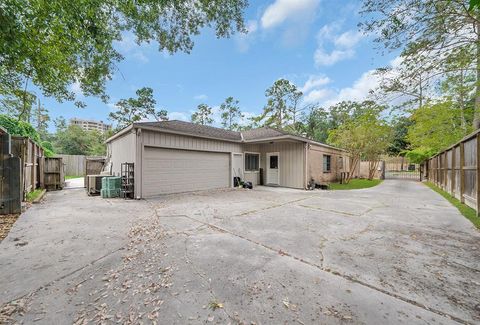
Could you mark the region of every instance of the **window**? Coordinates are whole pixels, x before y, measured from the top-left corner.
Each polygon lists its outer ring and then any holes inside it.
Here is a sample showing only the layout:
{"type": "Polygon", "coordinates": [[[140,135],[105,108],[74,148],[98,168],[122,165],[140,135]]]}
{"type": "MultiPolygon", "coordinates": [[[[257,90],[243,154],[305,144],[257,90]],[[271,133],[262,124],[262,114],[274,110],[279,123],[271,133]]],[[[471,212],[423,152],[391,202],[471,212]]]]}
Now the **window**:
{"type": "Polygon", "coordinates": [[[323,172],[326,173],[331,172],[331,156],[329,155],[323,155],[323,172]]]}
{"type": "Polygon", "coordinates": [[[273,156],[273,155],[269,157],[270,161],[269,160],[270,168],[271,169],[278,169],[278,156],[273,156]]]}
{"type": "Polygon", "coordinates": [[[258,154],[249,153],[245,153],[245,170],[248,171],[258,171],[259,169],[259,163],[260,155],[258,154]]]}
{"type": "Polygon", "coordinates": [[[339,157],[338,160],[338,169],[341,169],[339,170],[343,169],[343,157],[339,157]]]}

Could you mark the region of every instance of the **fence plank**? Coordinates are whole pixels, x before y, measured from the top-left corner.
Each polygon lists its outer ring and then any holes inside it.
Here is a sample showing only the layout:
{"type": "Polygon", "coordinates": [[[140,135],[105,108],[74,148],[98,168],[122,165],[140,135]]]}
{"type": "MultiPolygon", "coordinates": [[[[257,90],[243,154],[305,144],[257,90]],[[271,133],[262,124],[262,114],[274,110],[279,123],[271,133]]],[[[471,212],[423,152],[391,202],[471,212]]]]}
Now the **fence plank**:
{"type": "Polygon", "coordinates": [[[476,189],[476,205],[477,217],[480,216],[480,185],[479,187],[480,181],[480,133],[477,133],[476,152],[476,185],[475,183],[476,189]]]}
{"type": "Polygon", "coordinates": [[[464,146],[464,142],[461,142],[460,145],[460,200],[463,204],[464,202],[465,182],[464,166],[465,164],[464,146]]]}

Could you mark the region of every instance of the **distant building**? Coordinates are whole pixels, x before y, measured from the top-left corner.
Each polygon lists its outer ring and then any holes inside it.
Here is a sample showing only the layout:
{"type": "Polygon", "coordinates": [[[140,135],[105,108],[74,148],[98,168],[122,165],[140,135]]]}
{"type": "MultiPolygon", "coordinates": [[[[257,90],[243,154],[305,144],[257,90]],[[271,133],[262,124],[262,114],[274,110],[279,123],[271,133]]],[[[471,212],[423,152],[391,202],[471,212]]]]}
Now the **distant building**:
{"type": "Polygon", "coordinates": [[[95,130],[103,133],[111,129],[111,125],[103,123],[103,121],[88,120],[76,118],[74,118],[70,119],[70,125],[76,125],[87,131],[95,130]]]}

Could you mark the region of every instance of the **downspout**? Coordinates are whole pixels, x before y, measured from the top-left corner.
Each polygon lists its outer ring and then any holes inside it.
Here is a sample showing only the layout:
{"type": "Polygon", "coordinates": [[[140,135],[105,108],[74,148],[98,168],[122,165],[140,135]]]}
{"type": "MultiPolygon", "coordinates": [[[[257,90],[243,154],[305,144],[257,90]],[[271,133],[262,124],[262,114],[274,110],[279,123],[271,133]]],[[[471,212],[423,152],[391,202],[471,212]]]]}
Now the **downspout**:
{"type": "Polygon", "coordinates": [[[307,190],[308,188],[308,155],[309,145],[306,141],[304,148],[304,158],[305,162],[304,167],[304,189],[307,190]]]}
{"type": "Polygon", "coordinates": [[[143,147],[142,132],[140,128],[135,128],[135,148],[134,171],[134,186],[135,190],[134,191],[136,199],[140,199],[143,197],[142,188],[142,174],[143,176],[142,167],[142,159],[143,147]]]}

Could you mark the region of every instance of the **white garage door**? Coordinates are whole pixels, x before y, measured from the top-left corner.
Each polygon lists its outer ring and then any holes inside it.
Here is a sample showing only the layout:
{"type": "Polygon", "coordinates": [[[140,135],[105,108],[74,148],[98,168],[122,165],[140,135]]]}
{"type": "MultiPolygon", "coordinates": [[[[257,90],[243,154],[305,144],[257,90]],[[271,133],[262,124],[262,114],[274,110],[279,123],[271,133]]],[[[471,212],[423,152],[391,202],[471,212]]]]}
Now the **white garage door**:
{"type": "Polygon", "coordinates": [[[200,190],[220,188],[225,188],[230,186],[230,154],[226,153],[220,153],[196,151],[156,148],[145,147],[143,162],[142,195],[146,197],[162,194],[176,193],[200,190]]]}

